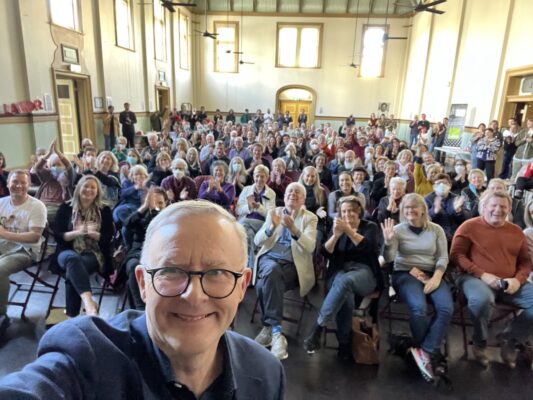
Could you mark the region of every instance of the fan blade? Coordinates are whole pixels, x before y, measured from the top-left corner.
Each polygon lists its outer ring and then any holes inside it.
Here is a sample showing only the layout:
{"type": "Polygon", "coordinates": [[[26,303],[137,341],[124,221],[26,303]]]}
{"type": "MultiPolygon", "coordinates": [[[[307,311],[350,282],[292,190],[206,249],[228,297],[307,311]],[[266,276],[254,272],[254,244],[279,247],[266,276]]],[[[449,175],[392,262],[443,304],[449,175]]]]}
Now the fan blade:
{"type": "Polygon", "coordinates": [[[175,6],[192,7],[196,7],[197,5],[198,4],[190,3],[169,3],[175,6]]]}
{"type": "Polygon", "coordinates": [[[422,5],[426,8],[441,4],[447,1],[448,0],[436,0],[430,3],[426,3],[422,5]]]}
{"type": "Polygon", "coordinates": [[[409,4],[401,3],[393,3],[395,6],[407,8],[413,8],[413,6],[409,4]]]}
{"type": "Polygon", "coordinates": [[[391,36],[387,37],[388,38],[383,40],[405,40],[409,38],[407,37],[389,37],[391,36]]]}
{"type": "Polygon", "coordinates": [[[445,12],[440,10],[429,8],[427,9],[426,9],[423,11],[430,12],[436,14],[444,14],[445,12]]]}

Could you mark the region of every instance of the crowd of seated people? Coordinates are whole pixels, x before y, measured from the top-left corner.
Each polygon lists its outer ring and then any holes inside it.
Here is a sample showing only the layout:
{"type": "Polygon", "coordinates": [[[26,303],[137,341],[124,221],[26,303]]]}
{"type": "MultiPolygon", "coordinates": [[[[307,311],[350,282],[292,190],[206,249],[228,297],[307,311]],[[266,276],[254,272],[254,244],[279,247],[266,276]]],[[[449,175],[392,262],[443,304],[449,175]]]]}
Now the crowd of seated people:
{"type": "MultiPolygon", "coordinates": [[[[513,347],[525,341],[524,328],[533,326],[533,299],[527,277],[531,269],[531,256],[523,252],[532,249],[532,202],[524,206],[525,233],[507,221],[514,204],[531,188],[533,147],[533,119],[529,119],[524,130],[512,128],[506,136],[504,176],[517,180],[513,199],[506,194],[510,182],[494,177],[496,144],[502,134],[492,126],[474,137],[477,170],[460,158],[447,170],[440,153],[437,161],[426,139],[430,125],[424,118],[412,122],[410,144],[396,137],[396,123],[384,117],[371,117],[367,125],[358,125],[349,120],[337,131],[327,124],[316,126],[271,118],[256,116],[237,124],[233,113],[212,120],[202,111],[191,114],[184,111],[168,113],[159,131],[146,134],[147,145],[127,148],[128,141],[120,135],[111,151],[99,151],[86,138],[78,155],[70,162],[54,143],[37,157],[27,176],[40,183],[35,198],[46,207],[49,224],[58,246],[52,263],[66,280],[67,316],[75,317],[82,307],[88,315],[99,315],[90,289],[89,274],[110,274],[113,237],[119,237],[126,251],[125,268],[130,307],[143,308],[133,270],[138,262],[145,230],[152,218],[170,203],[198,199],[208,200],[232,212],[246,230],[248,241],[248,267],[252,268],[264,326],[255,340],[281,359],[289,356],[282,326],[284,292],[297,287],[302,298],[312,289],[322,269],[328,291],[314,328],[303,344],[310,353],[320,348],[320,336],[328,322],[336,320],[341,357],[349,358],[349,319],[356,302],[390,281],[400,299],[409,305],[414,357],[425,378],[433,379],[432,364],[442,361],[440,349],[450,323],[453,304],[450,290],[451,280],[445,279],[449,261],[462,273],[460,282],[476,321],[475,344],[477,360],[486,365],[486,321],[490,314],[472,300],[481,296],[485,304],[502,299],[523,309],[517,328],[518,336],[506,335],[504,362],[514,364],[513,347]],[[516,265],[481,267],[483,244],[468,235],[480,225],[488,232],[502,227],[500,247],[507,247],[507,235],[515,238],[505,262],[516,260],[516,265]],[[378,258],[392,264],[390,279],[382,279],[378,258]],[[496,293],[496,278],[509,282],[503,296],[496,293]],[[436,308],[432,320],[427,317],[428,301],[436,308]],[[480,254],[469,254],[470,247],[480,254]]],[[[10,270],[2,255],[19,239],[4,234],[5,223],[0,230],[0,285],[13,272],[34,259],[34,255],[10,270]]],[[[19,182],[6,176],[4,155],[0,153],[0,196],[10,196],[11,187],[19,182]]],[[[27,243],[38,243],[33,227],[44,228],[41,219],[22,230],[34,233],[27,243]]],[[[0,286],[0,314],[5,314],[6,290],[0,286]]],[[[435,138],[440,140],[444,127],[439,125],[435,138]]]]}

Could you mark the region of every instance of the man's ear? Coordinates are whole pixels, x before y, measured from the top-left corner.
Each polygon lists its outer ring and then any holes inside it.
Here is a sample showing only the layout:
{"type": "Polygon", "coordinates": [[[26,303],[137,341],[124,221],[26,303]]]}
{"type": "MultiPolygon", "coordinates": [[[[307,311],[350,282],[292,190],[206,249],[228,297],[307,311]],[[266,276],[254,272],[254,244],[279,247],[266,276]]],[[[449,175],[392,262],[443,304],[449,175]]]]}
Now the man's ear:
{"type": "Polygon", "coordinates": [[[241,290],[239,302],[243,300],[246,293],[246,291],[249,285],[252,278],[252,269],[246,267],[243,273],[243,274],[241,286],[241,290]]]}
{"type": "Polygon", "coordinates": [[[140,265],[138,265],[135,269],[135,275],[138,285],[141,297],[144,303],[145,301],[146,303],[146,285],[144,268],[140,265]]]}

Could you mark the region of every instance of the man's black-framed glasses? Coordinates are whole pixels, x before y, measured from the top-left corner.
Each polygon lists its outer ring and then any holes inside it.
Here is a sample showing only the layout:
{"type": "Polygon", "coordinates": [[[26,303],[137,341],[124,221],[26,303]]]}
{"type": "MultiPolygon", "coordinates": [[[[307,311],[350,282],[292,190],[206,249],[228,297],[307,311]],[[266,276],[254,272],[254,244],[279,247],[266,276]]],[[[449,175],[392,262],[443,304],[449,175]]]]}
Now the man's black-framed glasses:
{"type": "Polygon", "coordinates": [[[152,269],[142,266],[151,277],[153,288],[161,297],[176,297],[182,295],[190,285],[191,277],[195,275],[199,276],[202,289],[205,294],[210,297],[216,299],[222,299],[231,295],[236,287],[237,280],[243,276],[243,272],[235,272],[224,269],[213,269],[206,271],[188,271],[175,267],[165,267],[152,269]]]}

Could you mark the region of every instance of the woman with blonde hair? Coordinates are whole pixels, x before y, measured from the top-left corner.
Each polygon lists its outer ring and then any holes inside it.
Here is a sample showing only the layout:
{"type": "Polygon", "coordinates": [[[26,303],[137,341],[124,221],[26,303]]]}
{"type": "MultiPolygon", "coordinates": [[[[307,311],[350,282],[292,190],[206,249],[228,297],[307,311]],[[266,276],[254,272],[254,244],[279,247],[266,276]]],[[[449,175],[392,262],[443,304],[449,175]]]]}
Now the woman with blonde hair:
{"type": "Polygon", "coordinates": [[[463,208],[465,211],[467,218],[471,218],[479,216],[479,212],[478,207],[480,197],[485,189],[484,185],[485,177],[485,173],[480,169],[475,168],[471,170],[468,175],[468,186],[461,191],[461,195],[464,199],[464,203],[463,208]]]}
{"type": "Polygon", "coordinates": [[[66,315],[72,317],[78,316],[82,302],[87,315],[98,316],[98,306],[92,296],[89,276],[96,271],[104,275],[109,274],[111,267],[111,241],[114,231],[111,209],[103,203],[103,192],[99,179],[91,175],[85,175],[79,181],[74,191],[72,199],[68,202],[61,205],[58,211],[54,231],[54,236],[57,243],[56,252],[51,262],[52,270],[58,266],[65,273],[66,303],[66,315]]]}
{"type": "Polygon", "coordinates": [[[192,179],[202,174],[201,165],[200,163],[198,150],[194,147],[190,147],[187,152],[185,160],[187,162],[189,175],[192,179]]]}
{"type": "MultiPolygon", "coordinates": [[[[241,157],[236,156],[231,159],[229,166],[228,181],[234,185],[236,193],[236,196],[240,196],[242,191],[245,186],[252,184],[250,176],[249,176],[245,167],[245,164],[241,157]]],[[[257,165],[254,169],[255,172],[257,165]]]]}
{"type": "Polygon", "coordinates": [[[98,156],[96,160],[96,171],[86,171],[85,174],[92,174],[99,180],[102,186],[102,202],[112,209],[118,203],[120,190],[121,186],[118,173],[118,162],[112,151],[102,151],[98,156]]]}
{"type": "Polygon", "coordinates": [[[386,262],[394,262],[392,277],[392,284],[400,299],[407,304],[410,310],[410,325],[413,338],[413,345],[411,352],[424,378],[429,381],[435,379],[434,367],[439,374],[445,372],[446,365],[440,352],[440,348],[449,328],[453,311],[453,301],[450,289],[443,279],[448,263],[447,241],[443,228],[429,220],[428,207],[422,196],[414,193],[405,195],[400,205],[400,224],[396,225],[393,219],[386,219],[382,225],[385,248],[384,253],[386,262]],[[428,317],[428,296],[433,304],[434,315],[430,320],[428,317]]]}

